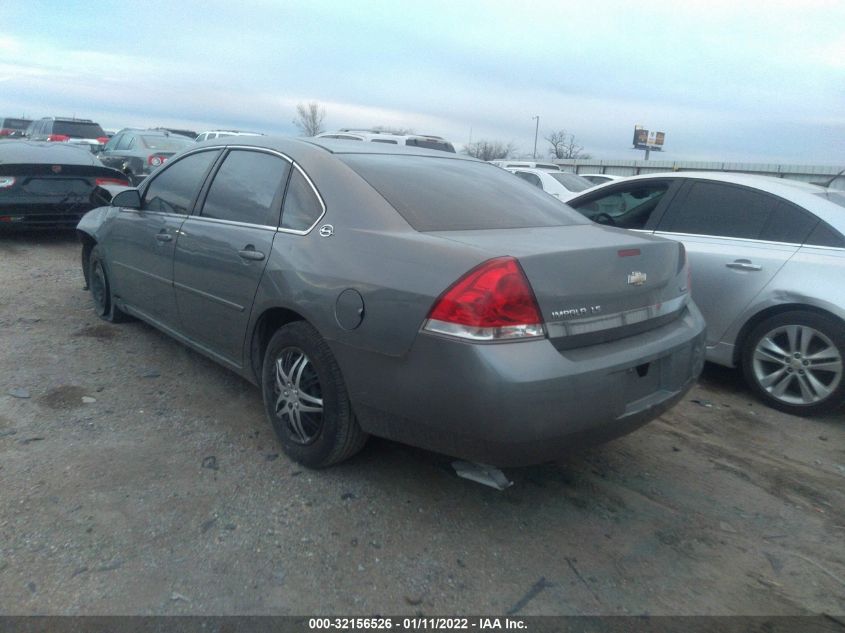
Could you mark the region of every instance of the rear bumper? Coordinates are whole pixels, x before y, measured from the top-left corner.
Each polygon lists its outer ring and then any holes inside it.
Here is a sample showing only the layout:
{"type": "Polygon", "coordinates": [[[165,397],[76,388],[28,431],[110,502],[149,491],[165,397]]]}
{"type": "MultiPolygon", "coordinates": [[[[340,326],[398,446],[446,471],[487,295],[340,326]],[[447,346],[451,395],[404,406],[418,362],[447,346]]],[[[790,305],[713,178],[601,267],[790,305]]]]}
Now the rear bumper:
{"type": "Polygon", "coordinates": [[[469,344],[421,333],[408,355],[398,360],[337,349],[357,416],[363,428],[371,433],[457,457],[502,466],[516,466],[553,460],[574,449],[609,440],[637,429],[674,405],[694,383],[704,363],[704,321],[692,303],[681,317],[659,328],[621,340],[558,352],[548,339],[499,344],[469,344]]]}
{"type": "Polygon", "coordinates": [[[74,229],[85,214],[95,206],[91,204],[80,205],[76,204],[48,204],[16,205],[9,207],[0,206],[0,232],[18,230],[48,229],[61,228],[74,229]]]}

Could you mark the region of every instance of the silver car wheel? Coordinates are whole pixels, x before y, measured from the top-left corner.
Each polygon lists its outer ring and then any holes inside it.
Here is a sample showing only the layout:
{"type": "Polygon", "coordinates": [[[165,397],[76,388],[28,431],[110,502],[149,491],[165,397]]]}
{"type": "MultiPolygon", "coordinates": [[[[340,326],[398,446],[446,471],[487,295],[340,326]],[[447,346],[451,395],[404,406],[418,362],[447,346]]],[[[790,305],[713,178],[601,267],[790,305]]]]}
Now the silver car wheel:
{"type": "Polygon", "coordinates": [[[274,387],[275,401],[274,408],[276,416],[284,423],[290,432],[290,439],[298,444],[306,445],[315,441],[321,432],[323,420],[323,407],[322,390],[316,370],[306,354],[299,348],[289,347],[282,350],[275,362],[275,382],[274,387]]]}
{"type": "Polygon", "coordinates": [[[754,376],[760,386],[773,397],[782,402],[795,405],[808,405],[820,402],[829,397],[838,387],[842,378],[843,363],[840,351],[828,337],[814,328],[804,325],[786,325],[775,328],[760,338],[753,352],[753,368],[754,376]]]}

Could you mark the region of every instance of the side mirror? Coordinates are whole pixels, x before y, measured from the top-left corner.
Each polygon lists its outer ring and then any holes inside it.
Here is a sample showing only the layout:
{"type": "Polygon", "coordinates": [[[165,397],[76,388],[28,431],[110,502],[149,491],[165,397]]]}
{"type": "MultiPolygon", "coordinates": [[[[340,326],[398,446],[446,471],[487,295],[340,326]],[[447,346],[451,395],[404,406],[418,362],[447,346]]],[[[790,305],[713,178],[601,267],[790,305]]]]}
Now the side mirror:
{"type": "Polygon", "coordinates": [[[132,209],[141,209],[141,200],[140,195],[137,189],[127,189],[119,193],[112,198],[111,205],[116,207],[120,207],[132,209]]]}

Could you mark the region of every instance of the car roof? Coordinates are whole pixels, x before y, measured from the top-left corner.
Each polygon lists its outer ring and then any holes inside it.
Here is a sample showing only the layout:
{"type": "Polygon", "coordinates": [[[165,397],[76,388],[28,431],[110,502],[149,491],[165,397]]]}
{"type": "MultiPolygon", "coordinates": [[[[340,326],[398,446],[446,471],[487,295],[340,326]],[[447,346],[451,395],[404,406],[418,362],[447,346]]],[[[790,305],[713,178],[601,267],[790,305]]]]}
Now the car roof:
{"type": "Polygon", "coordinates": [[[87,147],[67,143],[41,142],[25,140],[8,140],[0,143],[0,164],[56,164],[102,166],[101,162],[87,147]]]}
{"type": "Polygon", "coordinates": [[[239,146],[265,148],[281,152],[296,160],[305,160],[309,155],[342,154],[413,155],[452,160],[464,160],[484,163],[469,156],[411,146],[371,143],[356,141],[315,138],[314,137],[302,138],[271,136],[241,136],[239,137],[222,137],[197,143],[197,148],[219,146],[239,146]]]}
{"type": "MultiPolygon", "coordinates": [[[[686,171],[684,172],[662,172],[625,177],[625,185],[639,181],[674,179],[683,180],[695,179],[734,184],[756,189],[780,197],[812,212],[840,230],[845,230],[845,209],[824,197],[830,191],[817,185],[791,179],[732,172],[708,172],[686,171]]],[[[619,185],[619,181],[612,181],[595,186],[588,193],[593,194],[603,189],[619,185]]]]}

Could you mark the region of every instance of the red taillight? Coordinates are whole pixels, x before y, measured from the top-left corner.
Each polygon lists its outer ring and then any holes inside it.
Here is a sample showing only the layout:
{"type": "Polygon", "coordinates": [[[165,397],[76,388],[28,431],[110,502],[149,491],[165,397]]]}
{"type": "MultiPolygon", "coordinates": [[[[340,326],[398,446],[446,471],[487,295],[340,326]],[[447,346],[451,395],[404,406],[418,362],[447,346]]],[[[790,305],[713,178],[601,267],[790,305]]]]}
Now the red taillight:
{"type": "Polygon", "coordinates": [[[13,133],[12,129],[11,129],[4,128],[0,129],[0,136],[9,136],[13,133]]]}
{"type": "Polygon", "coordinates": [[[103,145],[105,145],[108,143],[109,139],[108,137],[99,137],[95,140],[97,140],[97,142],[103,145]]]}
{"type": "Polygon", "coordinates": [[[95,183],[98,186],[107,185],[111,185],[130,186],[128,180],[115,178],[107,178],[96,178],[95,183]]]}
{"type": "Polygon", "coordinates": [[[513,257],[503,257],[487,261],[470,271],[444,292],[434,304],[424,325],[424,330],[474,340],[497,340],[545,336],[542,318],[533,291],[519,263],[513,257]]]}
{"type": "Polygon", "coordinates": [[[148,157],[148,164],[152,167],[157,167],[167,161],[167,157],[162,156],[152,155],[148,157]]]}
{"type": "Polygon", "coordinates": [[[47,140],[53,142],[66,142],[70,140],[70,136],[59,134],[52,134],[48,136],[47,140]]]}

